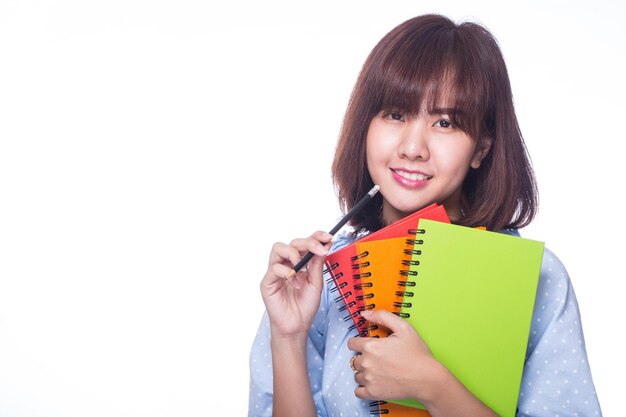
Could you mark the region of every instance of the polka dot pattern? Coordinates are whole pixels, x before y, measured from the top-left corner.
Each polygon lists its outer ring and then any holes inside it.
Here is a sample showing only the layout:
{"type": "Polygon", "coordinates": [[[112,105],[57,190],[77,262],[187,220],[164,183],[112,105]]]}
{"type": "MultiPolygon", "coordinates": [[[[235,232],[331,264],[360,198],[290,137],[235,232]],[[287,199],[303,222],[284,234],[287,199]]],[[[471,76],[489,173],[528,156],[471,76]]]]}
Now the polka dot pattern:
{"type": "MultiPolygon", "coordinates": [[[[602,415],[594,387],[587,358],[578,305],[568,274],[558,258],[546,248],[543,260],[525,364],[520,390],[517,416],[563,417],[567,416],[582,417],[602,415]]],[[[356,385],[349,361],[353,353],[347,347],[347,340],[357,335],[355,330],[350,330],[351,320],[345,318],[346,312],[340,312],[329,293],[332,283],[324,288],[320,307],[309,332],[307,355],[310,380],[318,416],[325,417],[370,416],[369,402],[355,398],[354,391],[356,385]]],[[[269,320],[264,314],[251,351],[250,364],[249,416],[272,416],[272,379],[269,320]]],[[[342,236],[336,241],[333,251],[351,242],[347,236],[342,236]]]]}
{"type": "Polygon", "coordinates": [[[586,352],[579,311],[575,293],[566,270],[560,261],[550,250],[546,249],[544,255],[535,305],[518,404],[518,416],[598,416],[602,415],[593,383],[586,352]]]}

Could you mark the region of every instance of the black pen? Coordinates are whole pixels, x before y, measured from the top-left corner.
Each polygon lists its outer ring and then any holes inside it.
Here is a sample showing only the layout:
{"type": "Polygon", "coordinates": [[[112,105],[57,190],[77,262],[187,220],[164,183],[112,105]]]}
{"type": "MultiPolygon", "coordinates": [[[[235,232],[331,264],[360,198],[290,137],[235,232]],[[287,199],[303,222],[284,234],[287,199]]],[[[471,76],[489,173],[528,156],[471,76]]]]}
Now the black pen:
{"type": "MultiPolygon", "coordinates": [[[[378,192],[380,187],[376,185],[346,214],[328,233],[331,235],[333,235],[338,231],[348,222],[353,215],[357,212],[378,192]]],[[[305,265],[307,264],[314,255],[312,252],[308,252],[293,268],[288,275],[287,279],[291,278],[294,275],[305,265]]]]}

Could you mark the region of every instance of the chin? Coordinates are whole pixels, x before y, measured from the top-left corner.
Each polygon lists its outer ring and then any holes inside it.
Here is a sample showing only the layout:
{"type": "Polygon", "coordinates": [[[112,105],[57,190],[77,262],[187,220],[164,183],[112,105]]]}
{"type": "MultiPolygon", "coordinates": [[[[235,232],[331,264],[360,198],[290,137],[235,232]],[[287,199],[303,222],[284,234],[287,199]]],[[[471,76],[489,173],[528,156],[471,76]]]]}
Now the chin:
{"type": "Polygon", "coordinates": [[[397,211],[406,215],[411,214],[434,203],[434,201],[413,201],[413,202],[402,204],[398,204],[394,206],[397,211]]]}
{"type": "Polygon", "coordinates": [[[422,204],[402,204],[394,205],[388,210],[383,210],[383,218],[385,222],[389,221],[389,223],[399,220],[409,215],[414,213],[423,208],[429,206],[433,202],[427,202],[422,204]]]}

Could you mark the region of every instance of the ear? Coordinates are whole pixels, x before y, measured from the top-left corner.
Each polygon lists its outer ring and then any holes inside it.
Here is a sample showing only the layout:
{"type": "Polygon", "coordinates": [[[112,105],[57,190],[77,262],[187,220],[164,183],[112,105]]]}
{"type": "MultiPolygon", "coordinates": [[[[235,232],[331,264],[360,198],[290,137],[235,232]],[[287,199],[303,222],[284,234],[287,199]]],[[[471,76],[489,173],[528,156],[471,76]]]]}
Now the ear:
{"type": "Polygon", "coordinates": [[[480,166],[483,160],[488,154],[492,144],[493,140],[491,137],[485,137],[479,140],[475,151],[471,161],[470,166],[474,169],[478,169],[480,166]]]}

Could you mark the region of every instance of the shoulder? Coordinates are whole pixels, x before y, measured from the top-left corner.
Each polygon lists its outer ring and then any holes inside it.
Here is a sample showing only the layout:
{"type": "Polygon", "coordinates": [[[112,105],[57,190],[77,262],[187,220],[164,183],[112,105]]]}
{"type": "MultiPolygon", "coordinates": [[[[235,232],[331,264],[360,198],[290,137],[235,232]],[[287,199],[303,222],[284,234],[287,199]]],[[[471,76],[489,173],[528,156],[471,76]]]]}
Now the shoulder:
{"type": "Polygon", "coordinates": [[[574,345],[576,339],[582,339],[582,332],[579,309],[573,286],[565,266],[555,253],[550,249],[545,247],[543,256],[537,289],[529,340],[529,355],[543,340],[544,347],[553,346],[557,339],[564,343],[567,339],[574,345]]]}
{"type": "MultiPolygon", "coordinates": [[[[565,266],[555,253],[545,245],[542,259],[537,298],[559,303],[563,301],[561,296],[565,295],[571,288],[571,284],[569,276],[565,266]],[[550,298],[549,300],[545,298],[550,298]]],[[[518,230],[507,230],[502,232],[516,236],[521,236],[518,230]]]]}
{"type": "Polygon", "coordinates": [[[356,234],[350,231],[343,231],[336,235],[332,246],[330,250],[331,253],[343,248],[349,245],[360,238],[363,234],[356,234]]]}
{"type": "Polygon", "coordinates": [[[560,313],[568,307],[567,303],[575,302],[572,285],[569,276],[565,267],[559,258],[548,248],[544,248],[544,253],[542,261],[540,274],[537,291],[535,307],[537,316],[543,316],[544,320],[551,318],[560,313]]]}
{"type": "MultiPolygon", "coordinates": [[[[533,324],[538,330],[551,321],[565,310],[572,307],[577,310],[575,295],[570,278],[565,266],[556,254],[549,248],[544,246],[544,249],[536,295],[533,324]]],[[[521,236],[518,230],[504,230],[500,232],[515,236],[521,236]]]]}
{"type": "Polygon", "coordinates": [[[536,307],[543,307],[545,309],[550,306],[549,312],[561,311],[569,306],[566,304],[575,302],[575,298],[570,277],[564,265],[554,252],[548,248],[544,248],[544,253],[542,261],[540,276],[538,285],[536,307]]]}
{"type": "Polygon", "coordinates": [[[551,282],[546,282],[547,285],[554,284],[552,285],[565,284],[570,285],[569,275],[564,265],[554,252],[545,246],[542,262],[541,275],[551,282]]]}
{"type": "MultiPolygon", "coordinates": [[[[567,271],[564,265],[555,253],[545,245],[544,250],[541,267],[540,278],[540,286],[558,289],[558,288],[567,289],[571,284],[567,271]]],[[[506,229],[506,230],[499,231],[504,234],[521,237],[521,235],[519,231],[515,229],[506,229]]]]}

